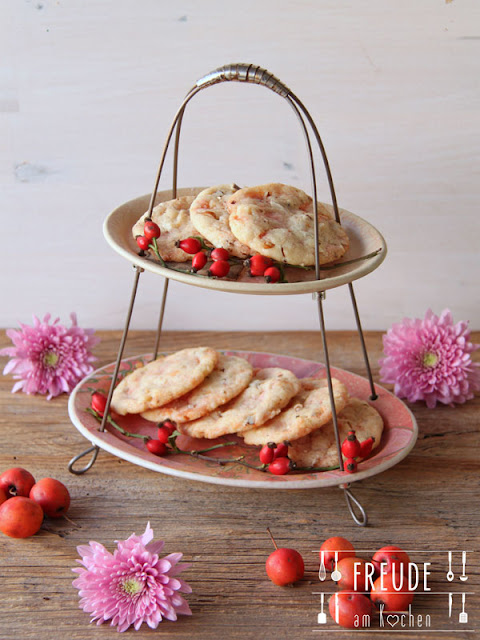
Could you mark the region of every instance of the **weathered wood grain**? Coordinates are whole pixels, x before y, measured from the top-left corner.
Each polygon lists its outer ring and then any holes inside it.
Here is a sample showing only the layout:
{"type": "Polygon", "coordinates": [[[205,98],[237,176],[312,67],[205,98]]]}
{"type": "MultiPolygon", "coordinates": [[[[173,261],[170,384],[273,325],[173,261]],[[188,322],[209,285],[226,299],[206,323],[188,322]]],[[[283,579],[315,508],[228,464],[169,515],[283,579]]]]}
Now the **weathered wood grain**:
{"type": "MultiPolygon", "coordinates": [[[[67,523],[47,523],[52,532],[43,531],[28,540],[15,540],[0,535],[0,582],[3,600],[0,609],[0,637],[4,640],[50,640],[55,637],[82,640],[89,638],[117,638],[117,632],[109,627],[89,627],[89,617],[79,609],[77,592],[71,585],[77,545],[96,539],[112,549],[114,541],[142,531],[149,520],[157,536],[166,541],[165,552],[182,551],[192,566],[185,576],[194,590],[188,598],[194,615],[176,623],[162,622],[158,632],[167,638],[298,639],[317,637],[319,604],[318,557],[316,551],[326,537],[337,534],[350,538],[358,549],[373,549],[392,543],[404,548],[429,550],[432,561],[436,551],[448,549],[478,549],[478,442],[479,397],[459,408],[443,407],[428,411],[421,403],[410,406],[419,423],[420,435],[412,454],[391,470],[355,485],[354,491],[369,512],[370,526],[362,530],[352,523],[339,489],[278,492],[220,487],[178,479],[150,472],[101,452],[95,467],[82,477],[69,475],[66,462],[87,445],[68,420],[66,396],[48,402],[42,397],[10,394],[11,378],[0,378],[0,471],[11,466],[26,466],[36,477],[53,476],[66,483],[72,494],[71,518],[82,528],[75,530],[67,523]],[[293,588],[279,588],[270,583],[264,572],[264,561],[273,548],[264,529],[270,525],[279,545],[296,547],[306,560],[306,578],[293,588]]],[[[303,357],[323,359],[319,333],[165,333],[161,347],[168,350],[199,344],[240,349],[255,349],[303,357]]],[[[356,333],[332,333],[328,335],[332,364],[363,375],[364,370],[356,333]]],[[[416,597],[415,613],[429,613],[436,624],[452,630],[440,636],[451,640],[465,635],[458,633],[459,596],[454,599],[455,618],[448,622],[446,595],[416,597]]],[[[114,360],[120,337],[119,332],[101,332],[102,341],[96,349],[100,366],[114,360]]],[[[126,356],[148,352],[153,344],[153,333],[133,332],[128,339],[126,356]]],[[[380,333],[367,333],[366,340],[376,381],[381,350],[380,333]]],[[[433,591],[467,589],[457,578],[450,588],[442,571],[435,571],[429,584],[433,591]]],[[[479,563],[476,555],[469,555],[468,591],[478,590],[479,563]]],[[[468,595],[469,630],[478,626],[479,602],[468,595]]],[[[333,637],[343,640],[352,637],[353,632],[337,628],[333,637]]],[[[154,632],[143,626],[135,638],[153,637],[154,632]]],[[[410,630],[399,638],[425,638],[425,634],[410,630]]],[[[331,623],[322,633],[332,637],[331,623]]],[[[2,332],[0,347],[9,343],[2,332]]],[[[460,571],[457,553],[456,575],[460,571]]],[[[425,559],[417,554],[416,563],[425,559]]]]}

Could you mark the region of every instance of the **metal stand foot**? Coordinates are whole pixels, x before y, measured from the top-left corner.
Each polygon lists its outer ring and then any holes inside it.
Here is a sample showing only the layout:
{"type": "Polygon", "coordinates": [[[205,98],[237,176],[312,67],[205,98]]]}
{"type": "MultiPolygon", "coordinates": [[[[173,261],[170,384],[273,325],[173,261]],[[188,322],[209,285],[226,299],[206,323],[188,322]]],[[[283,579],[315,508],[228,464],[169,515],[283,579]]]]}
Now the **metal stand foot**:
{"type": "Polygon", "coordinates": [[[366,512],[361,504],[358,499],[354,497],[352,493],[348,487],[342,487],[345,497],[348,508],[353,519],[357,525],[363,527],[367,526],[368,518],[366,512]],[[354,505],[359,512],[358,516],[354,509],[354,505]]]}
{"type": "Polygon", "coordinates": [[[87,471],[92,467],[96,460],[100,448],[96,445],[94,445],[82,452],[71,459],[68,465],[68,470],[73,474],[77,475],[81,475],[87,471]],[[90,460],[86,466],[80,469],[75,469],[74,466],[77,461],[92,452],[94,452],[90,460]]]}

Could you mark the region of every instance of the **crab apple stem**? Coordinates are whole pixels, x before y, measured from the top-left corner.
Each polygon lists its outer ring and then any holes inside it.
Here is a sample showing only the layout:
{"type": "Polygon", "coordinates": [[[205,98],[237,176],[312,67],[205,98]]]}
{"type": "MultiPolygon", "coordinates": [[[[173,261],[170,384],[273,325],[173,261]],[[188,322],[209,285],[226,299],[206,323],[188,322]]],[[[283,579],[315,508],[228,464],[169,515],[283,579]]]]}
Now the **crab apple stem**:
{"type": "Polygon", "coordinates": [[[278,547],[268,526],[266,529],[269,535],[276,550],[278,550],[278,547]]]}
{"type": "Polygon", "coordinates": [[[63,518],[69,522],[71,524],[77,528],[81,528],[81,525],[79,525],[72,520],[65,514],[63,514],[63,518]]]}

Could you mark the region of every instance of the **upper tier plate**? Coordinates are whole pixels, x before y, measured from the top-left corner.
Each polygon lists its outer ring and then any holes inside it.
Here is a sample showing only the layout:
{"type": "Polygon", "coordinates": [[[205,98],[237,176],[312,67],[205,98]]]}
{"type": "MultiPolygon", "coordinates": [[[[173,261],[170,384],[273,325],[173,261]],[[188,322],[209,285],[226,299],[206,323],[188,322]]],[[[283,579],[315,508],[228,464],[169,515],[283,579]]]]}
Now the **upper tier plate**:
{"type": "MultiPolygon", "coordinates": [[[[145,195],[122,204],[107,217],[104,224],[104,234],[107,241],[113,249],[132,263],[152,272],[190,285],[227,292],[262,295],[282,295],[299,294],[325,290],[337,287],[363,277],[374,270],[383,262],[387,252],[385,240],[375,228],[363,219],[348,211],[340,209],[341,222],[350,239],[350,247],[340,263],[334,269],[321,271],[321,280],[269,284],[257,281],[247,282],[201,277],[193,274],[183,273],[162,267],[159,263],[139,256],[137,246],[132,234],[132,228],[139,218],[147,211],[151,195],[145,195]],[[343,262],[361,257],[377,251],[374,257],[341,266],[343,262]]],[[[176,190],[178,196],[198,194],[204,187],[198,188],[184,188],[176,190]]],[[[158,191],[156,204],[171,199],[171,191],[158,191]]]]}

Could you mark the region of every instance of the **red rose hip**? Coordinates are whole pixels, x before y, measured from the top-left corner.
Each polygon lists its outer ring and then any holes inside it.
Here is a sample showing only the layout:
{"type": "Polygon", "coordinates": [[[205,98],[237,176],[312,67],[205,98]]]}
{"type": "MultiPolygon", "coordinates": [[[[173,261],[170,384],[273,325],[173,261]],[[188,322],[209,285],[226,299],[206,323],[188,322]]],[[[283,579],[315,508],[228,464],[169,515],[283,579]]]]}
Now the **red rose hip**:
{"type": "Polygon", "coordinates": [[[146,442],[146,446],[149,451],[155,455],[160,456],[164,456],[167,452],[167,447],[165,443],[157,439],[151,439],[146,442]]]}
{"type": "Polygon", "coordinates": [[[272,267],[267,268],[263,274],[265,278],[267,283],[276,283],[280,280],[281,276],[280,270],[276,267],[272,266],[272,267]]]}
{"type": "Polygon", "coordinates": [[[144,236],[148,239],[159,238],[161,234],[161,232],[159,226],[154,222],[150,220],[146,222],[145,221],[144,230],[144,236]]]}
{"type": "Polygon", "coordinates": [[[214,276],[220,278],[225,277],[229,273],[230,267],[229,262],[222,260],[217,260],[212,263],[208,271],[209,276],[214,276]]]}
{"type": "Polygon", "coordinates": [[[279,457],[275,458],[269,465],[267,470],[275,475],[284,475],[288,473],[292,468],[292,464],[290,459],[286,457],[279,457]]]}
{"type": "Polygon", "coordinates": [[[227,250],[223,248],[216,248],[211,252],[210,257],[213,261],[223,260],[224,261],[228,261],[228,260],[230,256],[227,250]]]}
{"type": "Polygon", "coordinates": [[[40,505],[45,515],[54,518],[62,517],[68,511],[70,504],[70,495],[68,490],[64,484],[57,480],[52,478],[43,478],[32,487],[29,497],[40,505]]]}
{"type": "Polygon", "coordinates": [[[372,450],[375,440],[374,436],[369,438],[360,443],[360,448],[359,457],[364,458],[368,457],[370,454],[372,450]]]}
{"type": "Polygon", "coordinates": [[[343,455],[347,458],[354,458],[360,455],[361,446],[356,437],[354,430],[348,432],[347,438],[343,442],[341,448],[343,455]]]}
{"type": "Polygon", "coordinates": [[[99,392],[93,392],[91,399],[91,408],[101,416],[103,417],[107,402],[107,397],[103,394],[99,392]]]}
{"type": "Polygon", "coordinates": [[[272,259],[261,255],[257,254],[245,261],[245,265],[249,268],[251,276],[263,276],[268,268],[272,266],[273,262],[272,259]]]}
{"type": "Polygon", "coordinates": [[[259,453],[259,458],[262,464],[270,464],[274,459],[274,454],[276,446],[275,443],[268,443],[262,447],[259,453]]]}
{"type": "Polygon", "coordinates": [[[150,243],[149,239],[144,236],[137,236],[136,239],[137,244],[139,248],[143,251],[147,251],[149,247],[149,243],[150,243]]]}
{"type": "Polygon", "coordinates": [[[201,251],[197,253],[193,256],[192,263],[192,271],[196,272],[200,270],[206,265],[207,261],[207,257],[205,253],[201,251]]]}
{"type": "Polygon", "coordinates": [[[202,247],[200,241],[196,238],[190,237],[177,242],[176,245],[178,247],[186,253],[192,255],[196,254],[200,251],[202,247]]]}

